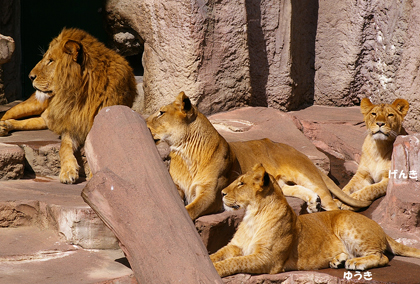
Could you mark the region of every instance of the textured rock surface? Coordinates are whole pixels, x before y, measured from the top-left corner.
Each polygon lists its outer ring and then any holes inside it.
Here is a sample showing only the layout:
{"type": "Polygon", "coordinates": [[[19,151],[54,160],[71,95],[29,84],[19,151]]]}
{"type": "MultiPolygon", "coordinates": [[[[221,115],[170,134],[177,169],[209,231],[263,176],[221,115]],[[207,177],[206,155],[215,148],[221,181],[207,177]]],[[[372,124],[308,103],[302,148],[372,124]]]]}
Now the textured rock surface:
{"type": "Polygon", "coordinates": [[[205,3],[197,1],[177,1],[163,2],[161,1],[107,1],[106,9],[111,30],[115,36],[123,31],[132,33],[138,41],[144,44],[143,64],[144,68],[144,106],[146,114],[156,111],[159,107],[172,101],[174,96],[184,90],[199,106],[202,111],[207,113],[225,110],[234,107],[246,105],[250,99],[249,64],[246,46],[247,41],[246,32],[246,15],[243,1],[212,1],[205,3]]]}
{"type": "Polygon", "coordinates": [[[362,114],[360,112],[360,107],[350,107],[342,108],[323,106],[312,106],[302,110],[288,112],[287,114],[291,116],[297,128],[301,130],[306,137],[310,139],[317,148],[339,159],[359,162],[361,153],[362,146],[366,133],[366,129],[362,114]]]}
{"type": "Polygon", "coordinates": [[[18,227],[27,226],[34,226],[44,230],[54,230],[62,236],[69,243],[80,246],[86,249],[114,249],[118,248],[117,240],[114,235],[105,225],[87,204],[84,203],[80,196],[81,191],[86,183],[71,185],[60,184],[57,177],[51,178],[47,178],[37,177],[36,179],[28,180],[23,180],[1,181],[0,186],[1,190],[0,195],[0,228],[18,227]]]}
{"type": "Polygon", "coordinates": [[[192,222],[181,200],[174,184],[158,153],[153,140],[143,118],[128,107],[114,106],[102,109],[98,114],[86,141],[85,148],[88,160],[94,175],[82,192],[83,198],[117,236],[139,283],[171,283],[175,282],[190,283],[222,283],[192,222]]]}
{"type": "Polygon", "coordinates": [[[284,110],[295,109],[313,103],[314,85],[314,64],[315,58],[314,53],[317,19],[318,1],[302,1],[298,2],[281,0],[269,1],[246,0],[246,7],[248,22],[248,45],[250,61],[250,68],[252,91],[252,105],[268,106],[284,110]]]}
{"type": "MultiPolygon", "coordinates": [[[[21,99],[22,94],[21,93],[22,89],[21,78],[22,77],[21,70],[21,45],[20,14],[21,4],[19,1],[7,0],[3,0],[1,4],[0,15],[0,34],[13,38],[14,44],[15,46],[13,54],[9,61],[0,67],[0,73],[2,69],[4,73],[0,75],[0,85],[4,85],[0,89],[4,87],[4,96],[1,95],[1,89],[0,92],[0,104],[4,104],[8,102],[11,102],[17,99],[21,99]]],[[[9,42],[7,49],[11,51],[12,47],[9,42]]],[[[0,49],[5,50],[1,46],[0,49]]],[[[1,50],[0,53],[4,53],[1,50]]],[[[8,50],[7,53],[11,53],[8,50]]]]}
{"type": "Polygon", "coordinates": [[[0,105],[3,104],[7,103],[7,99],[4,90],[3,68],[2,65],[8,62],[12,57],[12,55],[15,49],[15,44],[14,40],[10,37],[0,34],[0,105]]]}
{"type": "Polygon", "coordinates": [[[13,53],[15,49],[15,43],[12,37],[1,35],[0,33],[0,65],[1,65],[8,62],[12,57],[13,53]]]}
{"type": "Polygon", "coordinates": [[[13,179],[17,179],[23,177],[25,164],[25,154],[23,150],[19,146],[0,143],[0,179],[2,180],[13,179]]]}
{"type": "Polygon", "coordinates": [[[0,245],[2,248],[0,252],[0,284],[42,283],[46,284],[69,283],[92,284],[96,283],[119,284],[136,284],[135,280],[131,281],[133,272],[120,260],[125,258],[122,250],[85,250],[77,246],[68,243],[55,232],[50,230],[41,229],[34,227],[21,227],[19,228],[0,228],[0,245]]]}
{"type": "Polygon", "coordinates": [[[407,99],[411,104],[411,110],[408,115],[406,125],[419,132],[420,126],[416,121],[419,115],[419,109],[420,101],[418,93],[418,64],[420,56],[418,52],[420,41],[418,30],[420,26],[419,6],[411,2],[385,1],[380,0],[355,2],[348,0],[332,5],[327,1],[320,1],[319,5],[315,51],[315,103],[324,105],[347,106],[358,102],[361,98],[369,96],[374,103],[384,102],[389,103],[399,97],[407,99]]]}
{"type": "MultiPolygon", "coordinates": [[[[302,1],[298,2],[281,0],[271,1],[246,0],[213,2],[185,1],[154,4],[148,1],[110,1],[107,7],[108,17],[115,35],[130,30],[140,43],[144,43],[143,61],[145,66],[145,106],[148,112],[170,101],[182,89],[197,102],[201,110],[208,114],[244,105],[269,106],[284,110],[295,110],[311,104],[338,106],[349,106],[358,104],[361,98],[369,96],[374,103],[391,102],[398,97],[406,98],[413,105],[406,122],[409,129],[420,131],[420,126],[416,121],[420,113],[418,68],[420,39],[418,31],[420,25],[419,6],[407,1],[342,1],[332,6],[329,1],[302,1]]],[[[135,50],[136,44],[131,44],[135,50]]]]}
{"type": "MultiPolygon", "coordinates": [[[[394,148],[392,158],[392,164],[390,174],[390,181],[387,189],[387,193],[383,200],[372,214],[372,218],[378,221],[384,226],[407,234],[407,239],[410,235],[416,238],[416,242],[420,241],[420,229],[419,225],[420,199],[420,134],[418,134],[397,137],[397,139],[394,143],[394,148]]],[[[416,244],[420,247],[420,243],[416,244]]]]}

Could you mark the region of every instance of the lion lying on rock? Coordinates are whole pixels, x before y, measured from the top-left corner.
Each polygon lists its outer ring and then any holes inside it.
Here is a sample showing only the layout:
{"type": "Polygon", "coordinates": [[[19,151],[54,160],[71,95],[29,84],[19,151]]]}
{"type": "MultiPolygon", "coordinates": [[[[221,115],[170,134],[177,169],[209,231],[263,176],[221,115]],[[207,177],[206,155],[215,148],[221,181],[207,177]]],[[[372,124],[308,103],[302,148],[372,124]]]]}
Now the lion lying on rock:
{"type": "Polygon", "coordinates": [[[179,193],[186,204],[186,209],[193,220],[200,216],[219,212],[222,208],[221,190],[243,172],[250,170],[257,163],[262,163],[267,170],[282,187],[285,195],[299,197],[307,202],[309,212],[319,211],[319,203],[326,210],[334,210],[338,208],[331,196],[330,190],[338,198],[345,203],[357,207],[367,207],[371,202],[355,200],[343,193],[328,176],[321,172],[306,155],[285,144],[272,142],[268,139],[229,143],[221,136],[205,116],[193,105],[185,94],[181,92],[172,104],[164,106],[156,113],[147,118],[147,124],[156,142],[165,141],[170,145],[171,153],[170,175],[178,188],[179,193]]]}
{"type": "Polygon", "coordinates": [[[420,258],[420,250],[406,246],[397,242],[386,234],[376,222],[360,214],[346,210],[338,210],[308,214],[297,216],[287,202],[285,197],[275,178],[267,172],[261,164],[256,164],[252,170],[241,176],[229,186],[222,191],[223,199],[226,208],[230,210],[245,209],[245,215],[230,243],[210,256],[216,269],[221,277],[239,273],[260,274],[269,273],[273,274],[293,270],[313,270],[330,267],[337,268],[343,264],[348,270],[365,270],[376,267],[385,266],[389,261],[388,257],[384,255],[385,250],[397,255],[420,258]]]}
{"type": "Polygon", "coordinates": [[[14,130],[25,130],[48,129],[60,135],[62,140],[59,154],[61,162],[60,181],[64,183],[74,183],[79,177],[79,168],[74,153],[85,141],[87,135],[99,110],[105,107],[115,105],[125,105],[131,107],[134,99],[137,94],[136,82],[131,68],[126,60],[120,55],[106,47],[96,39],[84,31],[77,29],[64,29],[57,38],[53,39],[42,59],[33,69],[29,75],[36,91],[30,98],[7,111],[0,121],[0,136],[4,136],[14,130]],[[22,120],[16,120],[21,118],[40,115],[41,116],[22,120]]]}

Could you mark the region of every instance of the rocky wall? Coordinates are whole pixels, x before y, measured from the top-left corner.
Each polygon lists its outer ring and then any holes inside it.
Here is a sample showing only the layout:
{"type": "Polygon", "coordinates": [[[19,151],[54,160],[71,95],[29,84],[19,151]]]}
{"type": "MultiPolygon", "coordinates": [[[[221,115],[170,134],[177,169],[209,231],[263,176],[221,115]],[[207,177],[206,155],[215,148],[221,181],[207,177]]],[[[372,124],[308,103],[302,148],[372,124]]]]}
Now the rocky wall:
{"type": "Polygon", "coordinates": [[[417,90],[420,83],[418,79],[420,38],[418,31],[420,27],[419,8],[419,1],[385,1],[381,0],[365,1],[340,1],[331,6],[331,1],[321,0],[319,4],[318,21],[315,50],[315,80],[314,102],[321,105],[346,106],[357,104],[364,97],[370,97],[374,103],[384,102],[389,103],[399,97],[407,99],[411,105],[405,124],[409,129],[420,131],[420,126],[416,121],[419,114],[420,97],[417,90]]]}

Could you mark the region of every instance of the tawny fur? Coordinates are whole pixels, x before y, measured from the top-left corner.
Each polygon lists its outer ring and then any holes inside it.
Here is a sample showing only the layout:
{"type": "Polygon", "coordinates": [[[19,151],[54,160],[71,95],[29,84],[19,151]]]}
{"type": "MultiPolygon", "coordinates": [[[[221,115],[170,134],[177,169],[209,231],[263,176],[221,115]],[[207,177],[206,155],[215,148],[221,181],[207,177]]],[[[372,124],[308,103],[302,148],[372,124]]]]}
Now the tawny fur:
{"type": "Polygon", "coordinates": [[[261,164],[257,164],[251,171],[241,176],[229,186],[222,191],[225,207],[232,210],[245,209],[245,216],[233,238],[226,246],[210,256],[219,275],[223,277],[234,274],[241,273],[256,274],[277,273],[294,270],[313,270],[331,267],[336,268],[343,264],[348,270],[365,270],[386,265],[390,260],[383,253],[387,251],[399,255],[420,258],[420,250],[408,247],[397,242],[385,234],[381,227],[374,221],[360,214],[345,210],[336,210],[297,216],[288,204],[281,189],[274,179],[261,164]]]}
{"type": "MultiPolygon", "coordinates": [[[[382,104],[376,105],[372,104],[368,98],[364,98],[361,102],[361,108],[368,131],[368,134],[364,141],[360,163],[356,173],[349,182],[343,189],[343,192],[358,200],[373,201],[378,198],[385,195],[389,179],[389,171],[391,168],[391,157],[393,148],[393,144],[397,136],[407,134],[402,126],[402,122],[409,109],[409,103],[403,99],[397,99],[391,104],[382,104]]],[[[354,210],[358,209],[337,201],[337,204],[343,209],[354,210]]]]}
{"type": "Polygon", "coordinates": [[[7,135],[9,131],[18,130],[50,129],[63,137],[60,152],[61,167],[60,181],[64,183],[74,183],[78,178],[78,166],[73,152],[84,144],[87,135],[92,126],[96,114],[104,107],[115,105],[125,105],[131,107],[137,92],[135,79],[131,68],[126,60],[115,52],[107,48],[95,38],[80,29],[64,29],[57,38],[53,39],[42,59],[30,73],[29,77],[33,80],[33,86],[37,91],[27,100],[9,110],[3,117],[0,123],[0,135],[7,135]],[[42,116],[23,120],[16,119],[35,115],[42,116]]]}
{"type": "Polygon", "coordinates": [[[170,145],[171,154],[170,174],[186,204],[186,208],[192,220],[206,214],[216,213],[222,209],[222,202],[220,191],[243,172],[249,171],[255,163],[261,162],[282,186],[286,195],[301,198],[307,202],[309,212],[318,211],[320,201],[322,208],[329,210],[338,209],[331,196],[330,191],[344,202],[353,206],[364,207],[371,203],[352,199],[341,191],[327,176],[318,169],[306,155],[285,144],[272,142],[268,139],[229,143],[220,135],[205,116],[193,105],[185,94],[181,92],[172,104],[166,105],[147,119],[147,124],[156,142],[165,141],[170,145]]]}

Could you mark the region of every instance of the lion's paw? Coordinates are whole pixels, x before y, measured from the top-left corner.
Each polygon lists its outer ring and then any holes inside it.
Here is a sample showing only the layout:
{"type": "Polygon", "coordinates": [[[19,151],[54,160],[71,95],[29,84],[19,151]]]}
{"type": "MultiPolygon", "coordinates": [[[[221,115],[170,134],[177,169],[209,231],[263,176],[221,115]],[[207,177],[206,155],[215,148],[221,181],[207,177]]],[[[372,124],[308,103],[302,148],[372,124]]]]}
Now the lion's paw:
{"type": "Polygon", "coordinates": [[[366,263],[360,258],[353,258],[355,259],[350,259],[345,262],[345,268],[349,270],[355,270],[362,271],[366,269],[367,267],[366,263]]]}
{"type": "Polygon", "coordinates": [[[340,253],[340,254],[333,258],[333,259],[329,264],[330,267],[333,268],[338,268],[348,259],[348,255],[345,253],[340,253]]]}
{"type": "Polygon", "coordinates": [[[342,208],[340,207],[344,204],[338,199],[335,199],[335,197],[333,200],[336,204],[338,208],[342,208]]]}
{"type": "Polygon", "coordinates": [[[10,123],[9,123],[6,121],[0,121],[0,136],[5,136],[9,135],[10,123]]]}
{"type": "Polygon", "coordinates": [[[59,177],[61,183],[67,184],[71,184],[75,183],[78,179],[79,178],[78,167],[76,163],[76,167],[72,166],[65,166],[61,169],[59,177]]]}
{"type": "Polygon", "coordinates": [[[356,211],[356,208],[349,206],[345,204],[342,204],[340,207],[341,210],[343,210],[356,211]]]}
{"type": "Polygon", "coordinates": [[[321,209],[321,201],[320,197],[316,194],[314,194],[314,195],[307,203],[307,212],[310,213],[319,212],[321,209]]]}

